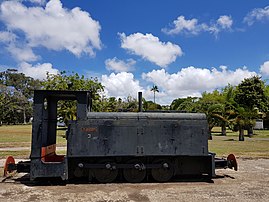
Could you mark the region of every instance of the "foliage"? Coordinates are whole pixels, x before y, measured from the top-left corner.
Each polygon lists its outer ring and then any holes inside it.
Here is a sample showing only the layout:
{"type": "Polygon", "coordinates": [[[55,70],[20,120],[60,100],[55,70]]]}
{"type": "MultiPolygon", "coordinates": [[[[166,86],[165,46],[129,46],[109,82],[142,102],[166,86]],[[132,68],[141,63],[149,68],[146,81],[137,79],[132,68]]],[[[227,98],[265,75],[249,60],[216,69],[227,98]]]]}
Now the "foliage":
{"type": "Polygon", "coordinates": [[[20,93],[9,87],[4,86],[0,86],[0,93],[1,91],[0,100],[0,114],[1,112],[0,118],[0,122],[2,122],[8,124],[24,123],[25,119],[29,120],[32,114],[32,110],[31,103],[20,93]]]}
{"type": "MultiPolygon", "coordinates": [[[[99,93],[103,91],[103,87],[101,83],[100,82],[99,83],[97,78],[90,79],[83,77],[85,76],[80,76],[76,73],[73,73],[69,75],[64,71],[59,74],[53,75],[55,74],[47,74],[47,78],[42,83],[42,85],[43,89],[48,90],[74,90],[72,91],[82,90],[91,91],[92,98],[93,102],[92,109],[94,111],[98,111],[99,106],[97,105],[99,104],[98,100],[100,99],[100,95],[99,93]]],[[[76,119],[76,103],[73,101],[59,101],[58,104],[58,114],[59,118],[67,124],[67,121],[76,119]]]]}
{"type": "Polygon", "coordinates": [[[40,89],[41,84],[39,80],[36,80],[30,77],[25,76],[23,73],[19,73],[14,69],[9,69],[0,73],[0,93],[1,91],[0,100],[0,123],[13,124],[24,123],[32,117],[32,104],[34,89],[40,89]]]}
{"type": "Polygon", "coordinates": [[[26,99],[31,99],[33,98],[34,90],[36,89],[40,89],[41,87],[41,82],[30,77],[26,76],[22,73],[17,72],[17,70],[15,69],[9,69],[3,72],[0,72],[0,84],[7,86],[13,87],[16,91],[20,92],[26,99]]]}
{"type": "Polygon", "coordinates": [[[268,97],[265,92],[265,85],[263,81],[257,76],[253,76],[253,77],[245,79],[240,83],[237,87],[235,98],[235,101],[242,107],[251,109],[258,108],[260,112],[261,111],[264,111],[262,112],[268,111],[268,97]]]}
{"type": "Polygon", "coordinates": [[[253,77],[245,79],[238,85],[236,91],[235,100],[238,106],[237,107],[237,116],[235,120],[239,128],[239,140],[244,141],[244,137],[243,128],[248,128],[248,133],[250,137],[253,135],[253,126],[255,122],[255,119],[258,118],[258,113],[259,111],[264,112],[268,111],[268,96],[266,95],[265,86],[264,82],[257,76],[253,76],[253,77]]]}
{"type": "Polygon", "coordinates": [[[134,112],[138,110],[138,101],[134,98],[130,96],[128,96],[128,97],[124,99],[120,98],[117,99],[114,97],[105,98],[105,97],[102,98],[99,104],[99,111],[108,112],[124,112],[122,111],[129,112],[134,112]]]}
{"type": "Polygon", "coordinates": [[[162,106],[151,101],[149,101],[143,100],[143,108],[145,111],[149,110],[147,111],[154,110],[162,110],[162,106]]]}
{"type": "Polygon", "coordinates": [[[186,98],[180,98],[173,100],[170,106],[170,109],[173,110],[178,110],[190,112],[195,112],[196,110],[197,104],[196,106],[198,98],[196,97],[188,97],[186,98]]]}

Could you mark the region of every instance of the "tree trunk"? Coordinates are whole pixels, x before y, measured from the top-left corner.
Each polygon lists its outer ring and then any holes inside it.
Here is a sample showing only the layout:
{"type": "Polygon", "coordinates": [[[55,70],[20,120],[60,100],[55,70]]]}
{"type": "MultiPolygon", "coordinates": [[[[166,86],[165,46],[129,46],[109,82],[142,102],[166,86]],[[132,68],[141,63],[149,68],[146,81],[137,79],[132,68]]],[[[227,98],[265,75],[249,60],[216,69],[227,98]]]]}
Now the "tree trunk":
{"type": "Polygon", "coordinates": [[[244,130],[242,126],[239,126],[239,141],[244,141],[244,130]]]}
{"type": "Polygon", "coordinates": [[[249,126],[248,131],[248,136],[251,138],[253,135],[253,126],[249,126]]]}
{"type": "Polygon", "coordinates": [[[210,130],[208,140],[212,140],[213,139],[212,136],[212,134],[210,130]]]}
{"type": "Polygon", "coordinates": [[[23,110],[23,124],[26,124],[26,116],[25,107],[23,110]]]}
{"type": "Polygon", "coordinates": [[[211,132],[213,127],[214,126],[210,127],[212,126],[209,126],[209,135],[208,140],[212,140],[213,139],[212,136],[212,132],[211,132]]]}
{"type": "Polygon", "coordinates": [[[222,132],[222,136],[226,136],[226,124],[224,122],[221,127],[222,132]]]}

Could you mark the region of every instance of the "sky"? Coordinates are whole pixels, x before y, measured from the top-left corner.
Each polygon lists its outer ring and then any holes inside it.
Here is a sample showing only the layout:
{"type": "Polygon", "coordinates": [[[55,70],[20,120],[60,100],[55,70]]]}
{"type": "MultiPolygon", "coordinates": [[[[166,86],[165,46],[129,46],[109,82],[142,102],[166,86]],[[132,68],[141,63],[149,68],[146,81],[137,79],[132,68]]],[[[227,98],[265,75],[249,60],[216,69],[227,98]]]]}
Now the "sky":
{"type": "Polygon", "coordinates": [[[45,79],[46,73],[55,74],[65,70],[69,73],[75,72],[90,78],[96,77],[105,87],[105,95],[124,98],[128,96],[137,97],[137,92],[141,90],[146,100],[153,100],[152,86],[157,85],[159,91],[156,95],[156,102],[163,105],[169,105],[175,98],[191,96],[200,96],[205,91],[220,90],[228,84],[237,85],[244,79],[257,75],[267,82],[269,76],[269,2],[264,0],[206,0],[202,1],[194,0],[81,0],[28,0],[6,1],[0,0],[0,72],[10,68],[14,68],[28,76],[38,79],[45,79]]]}

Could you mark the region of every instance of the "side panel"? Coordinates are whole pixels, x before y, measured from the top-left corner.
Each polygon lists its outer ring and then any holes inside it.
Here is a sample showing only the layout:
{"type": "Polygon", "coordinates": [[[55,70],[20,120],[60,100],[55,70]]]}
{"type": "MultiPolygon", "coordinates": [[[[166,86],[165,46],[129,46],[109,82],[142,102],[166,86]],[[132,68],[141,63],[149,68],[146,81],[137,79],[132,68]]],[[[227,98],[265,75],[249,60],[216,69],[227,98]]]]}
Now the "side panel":
{"type": "Polygon", "coordinates": [[[143,137],[143,141],[144,153],[146,155],[207,155],[208,153],[207,124],[202,120],[149,120],[148,123],[143,125],[144,130],[143,137]]]}
{"type": "Polygon", "coordinates": [[[68,151],[67,156],[70,157],[109,156],[118,156],[137,155],[137,143],[138,139],[137,130],[137,122],[128,120],[102,120],[96,119],[92,120],[78,122],[71,124],[71,125],[68,137],[68,151]]]}
{"type": "Polygon", "coordinates": [[[159,119],[151,119],[147,117],[139,118],[132,117],[120,118],[114,117],[105,119],[101,117],[87,120],[74,122],[71,125],[68,137],[68,157],[113,156],[154,156],[163,155],[208,156],[208,126],[206,120],[203,119],[193,120],[159,119]]]}

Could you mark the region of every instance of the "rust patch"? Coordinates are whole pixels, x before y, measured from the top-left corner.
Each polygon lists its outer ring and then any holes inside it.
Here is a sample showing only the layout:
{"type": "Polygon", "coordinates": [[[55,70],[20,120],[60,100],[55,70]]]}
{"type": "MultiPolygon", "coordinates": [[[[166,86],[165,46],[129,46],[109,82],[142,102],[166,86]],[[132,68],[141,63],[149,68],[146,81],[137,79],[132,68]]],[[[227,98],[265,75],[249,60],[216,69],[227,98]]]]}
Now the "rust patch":
{"type": "Polygon", "coordinates": [[[80,129],[82,130],[80,131],[87,132],[97,132],[97,128],[88,128],[84,127],[80,129]]]}

